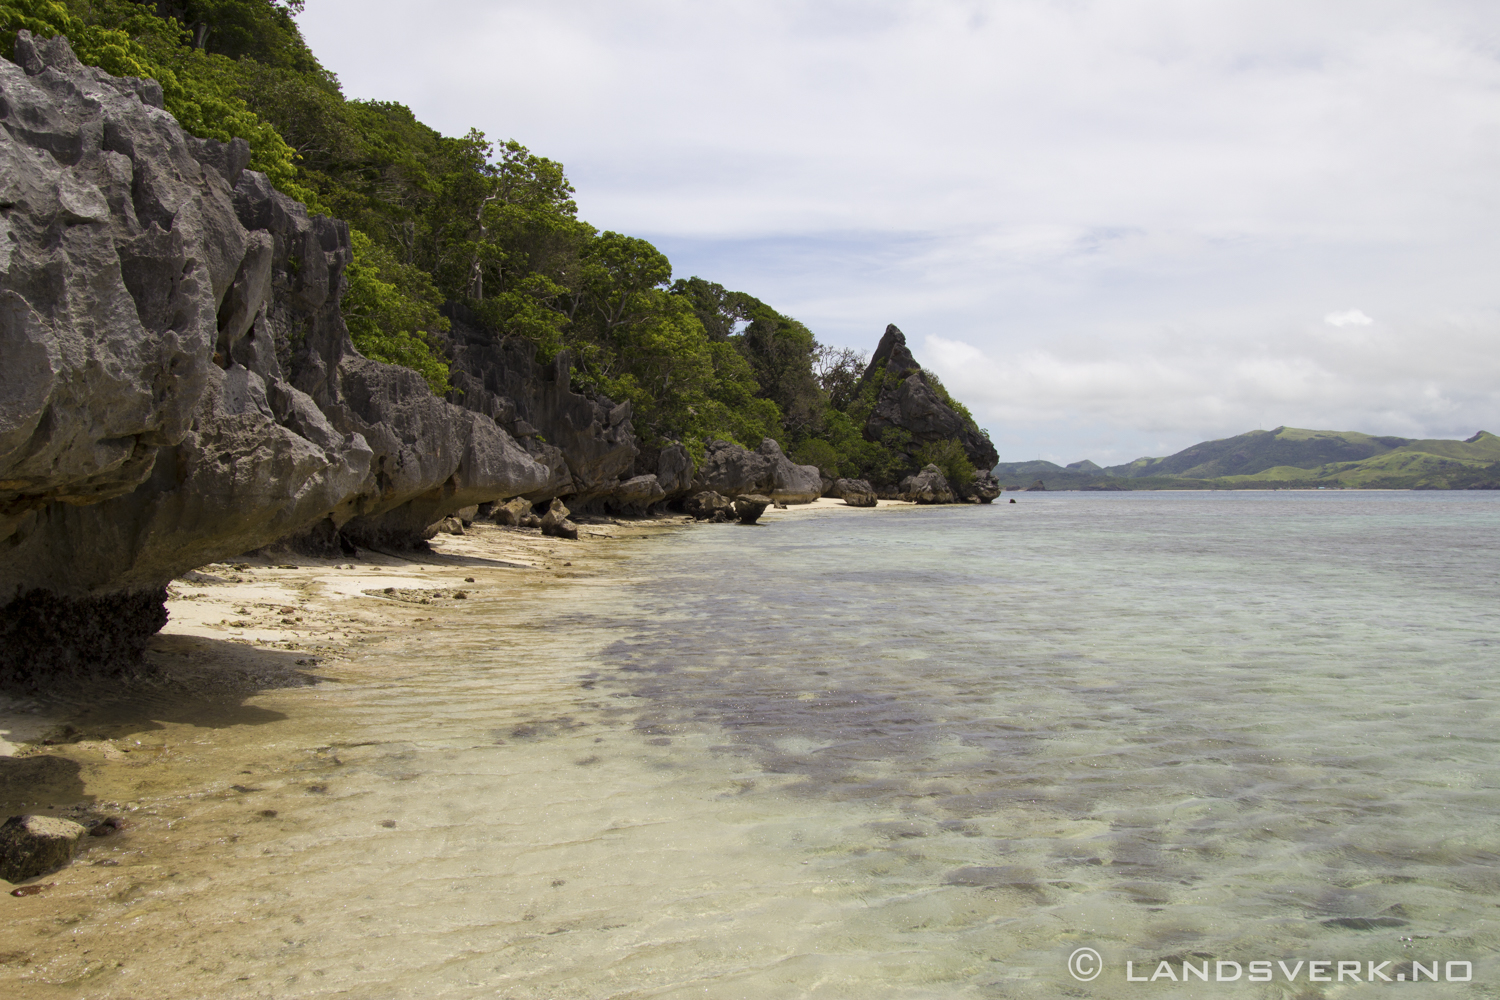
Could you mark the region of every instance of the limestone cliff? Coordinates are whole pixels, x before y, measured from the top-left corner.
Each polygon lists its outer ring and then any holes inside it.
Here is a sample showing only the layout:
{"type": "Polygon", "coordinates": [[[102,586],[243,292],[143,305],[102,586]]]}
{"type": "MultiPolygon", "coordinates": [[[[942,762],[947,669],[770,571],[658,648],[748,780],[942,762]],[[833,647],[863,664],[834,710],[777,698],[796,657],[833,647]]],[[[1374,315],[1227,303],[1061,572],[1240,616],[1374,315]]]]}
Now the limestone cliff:
{"type": "Polygon", "coordinates": [[[552,474],[490,418],[432,397],[420,376],[362,358],[351,346],[337,306],[350,253],[346,226],[308,213],[245,167],[248,149],[188,137],[165,110],[155,82],[115,78],[79,63],[63,38],[41,41],[22,31],[15,45],[16,64],[0,58],[0,602],[0,676],[29,677],[125,664],[162,622],[161,589],[176,573],[321,526],[367,542],[398,538],[463,505],[537,491],[552,474]]]}

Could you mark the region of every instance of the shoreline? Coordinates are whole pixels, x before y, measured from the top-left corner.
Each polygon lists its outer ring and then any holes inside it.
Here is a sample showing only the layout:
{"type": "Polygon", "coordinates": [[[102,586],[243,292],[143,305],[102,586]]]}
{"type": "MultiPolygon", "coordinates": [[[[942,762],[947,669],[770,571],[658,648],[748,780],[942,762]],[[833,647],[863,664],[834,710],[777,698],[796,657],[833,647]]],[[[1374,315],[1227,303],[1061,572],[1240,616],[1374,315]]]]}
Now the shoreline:
{"type": "MultiPolygon", "coordinates": [[[[140,674],[130,679],[100,678],[41,694],[0,696],[0,816],[30,813],[97,820],[126,808],[133,797],[124,793],[140,764],[135,746],[159,747],[160,740],[138,737],[162,729],[162,719],[232,716],[264,692],[316,685],[358,668],[353,663],[393,636],[415,629],[436,629],[468,607],[541,587],[576,581],[622,582],[614,572],[625,545],[701,524],[690,517],[674,514],[643,519],[580,518],[578,542],[543,536],[538,530],[476,522],[461,535],[438,534],[427,552],[400,553],[361,549],[356,556],[334,559],[270,552],[204,565],[173,580],[168,588],[168,623],[150,642],[140,674]]],[[[811,503],[765,510],[761,524],[836,510],[851,514],[873,508],[853,508],[834,498],[821,498],[811,503]]],[[[908,502],[880,500],[877,509],[919,506],[908,502]]],[[[40,880],[55,881],[73,869],[67,867],[40,880]]],[[[0,893],[14,886],[0,879],[0,893]]]]}
{"type": "MultiPolygon", "coordinates": [[[[133,680],[99,680],[47,696],[0,698],[0,808],[6,813],[70,818],[89,826],[108,821],[103,836],[83,836],[77,857],[65,868],[14,884],[0,880],[0,988],[10,997],[51,997],[99,976],[138,975],[132,932],[120,934],[137,913],[156,913],[177,892],[207,892],[248,854],[284,848],[286,823],[301,827],[305,810],[318,805],[321,776],[361,739],[341,701],[350,689],[376,690],[410,672],[398,642],[415,630],[467,629],[479,610],[502,643],[510,629],[551,628],[545,614],[587,601],[599,587],[629,587],[633,574],[622,565],[641,542],[700,523],[676,515],[638,520],[583,517],[578,542],[543,536],[536,531],[477,522],[460,535],[438,535],[430,552],[395,553],[367,551],[337,560],[269,553],[200,567],[169,585],[169,624],[152,640],[143,673],[133,680]]],[[[826,501],[767,510],[766,521],[863,509],[826,501]]],[[[917,507],[883,500],[880,507],[917,507]]]]}

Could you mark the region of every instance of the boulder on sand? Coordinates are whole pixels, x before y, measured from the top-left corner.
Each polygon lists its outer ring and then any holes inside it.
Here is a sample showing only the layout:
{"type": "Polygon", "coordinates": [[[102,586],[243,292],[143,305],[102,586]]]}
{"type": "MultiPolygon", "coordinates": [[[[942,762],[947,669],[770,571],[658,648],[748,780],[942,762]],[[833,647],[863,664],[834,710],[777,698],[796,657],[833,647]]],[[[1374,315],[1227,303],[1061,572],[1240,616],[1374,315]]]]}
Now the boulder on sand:
{"type": "Polygon", "coordinates": [[[517,526],[522,524],[522,519],[532,514],[532,503],[524,498],[516,498],[505,503],[498,503],[493,506],[491,517],[496,524],[510,526],[517,526]]]}
{"type": "Polygon", "coordinates": [[[841,478],[835,483],[834,490],[837,495],[841,496],[847,505],[857,507],[877,507],[877,496],[870,483],[866,480],[841,478]]]}
{"type": "Polygon", "coordinates": [[[0,877],[12,883],[19,882],[56,870],[70,863],[86,830],[81,824],[65,819],[31,815],[12,816],[0,828],[0,877]]]}
{"type": "Polygon", "coordinates": [[[557,499],[553,499],[547,512],[541,516],[539,526],[543,534],[554,537],[576,540],[578,536],[578,526],[568,518],[570,510],[557,499]]]}

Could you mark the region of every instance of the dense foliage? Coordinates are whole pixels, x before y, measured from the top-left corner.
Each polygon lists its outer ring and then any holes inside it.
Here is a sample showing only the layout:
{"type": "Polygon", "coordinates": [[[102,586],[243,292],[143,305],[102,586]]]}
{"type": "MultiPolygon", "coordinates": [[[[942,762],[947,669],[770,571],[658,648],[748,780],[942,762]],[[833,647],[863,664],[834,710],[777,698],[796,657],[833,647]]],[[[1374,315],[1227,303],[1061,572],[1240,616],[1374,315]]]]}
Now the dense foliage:
{"type": "Polygon", "coordinates": [[[807,327],[753,297],[695,277],[673,282],[670,261],[647,241],[597,229],[580,219],[563,166],[513,141],[495,143],[476,130],[460,137],[442,137],[400,104],[344,99],[337,80],[310,53],[293,19],[303,0],[0,0],[0,47],[9,56],[16,29],[27,28],[40,36],[67,35],[82,60],[117,74],[160,80],[168,108],[191,134],[250,142],[253,166],[289,195],[351,223],[354,253],[343,311],[356,346],[367,356],[418,370],[437,394],[449,393],[444,303],[460,303],[498,339],[527,341],[545,361],[568,349],[578,388],[634,403],[637,430],[649,441],[681,440],[699,454],[705,438],[727,438],[753,448],[764,437],[776,438],[797,461],[818,465],[828,474],[890,482],[930,459],[959,475],[973,475],[955,442],[916,454],[899,431],[872,443],[861,434],[879,379],[861,381],[865,357],[821,346],[807,327]]]}

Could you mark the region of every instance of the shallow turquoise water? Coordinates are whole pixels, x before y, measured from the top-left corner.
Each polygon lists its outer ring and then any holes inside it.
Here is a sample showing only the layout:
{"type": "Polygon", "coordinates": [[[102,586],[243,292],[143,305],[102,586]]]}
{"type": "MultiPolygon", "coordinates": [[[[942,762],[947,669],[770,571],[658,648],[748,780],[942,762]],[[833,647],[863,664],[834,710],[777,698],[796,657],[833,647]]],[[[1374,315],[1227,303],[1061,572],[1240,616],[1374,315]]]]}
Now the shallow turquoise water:
{"type": "MultiPolygon", "coordinates": [[[[1123,974],[1188,960],[1338,959],[1400,962],[1472,960],[1476,987],[1496,992],[1500,781],[1494,671],[1500,664],[1500,497],[1482,494],[1364,493],[1024,494],[1017,505],[892,511],[876,517],[816,516],[750,530],[679,535],[653,555],[654,580],[638,600],[651,624],[610,647],[600,677],[647,700],[638,724],[660,734],[701,724],[724,730],[720,753],[744,755],[766,771],[795,777],[776,794],[872,812],[888,843],[819,861],[891,912],[882,946],[948,954],[953,983],[979,995],[1044,995],[1079,986],[1063,973],[1073,945],[1100,950],[1107,968],[1090,990],[1160,992],[1170,980],[1135,988],[1123,974]],[[942,918],[902,928],[901,910],[921,896],[942,900],[942,918]]],[[[1287,978],[1277,969],[1271,986],[1214,985],[1246,995],[1280,995],[1287,978]]],[[[1313,988],[1304,969],[1293,990],[1313,988]]]]}
{"type": "Polygon", "coordinates": [[[1500,995],[1500,729],[1495,691],[1500,612],[1500,494],[1342,493],[1024,493],[1013,506],[804,511],[757,526],[694,526],[635,543],[620,576],[509,592],[492,583],[439,631],[407,635],[368,652],[334,683],[265,695],[257,704],[281,715],[243,735],[246,759],[290,761],[254,772],[254,799],[225,789],[145,805],[175,819],[171,878],[99,912],[73,932],[142,940],[141,969],[81,996],[648,998],[1348,997],[1500,995]],[[1086,983],[1069,974],[1069,958],[1084,946],[1098,951],[1103,971],[1086,983]],[[1233,982],[1186,981],[1185,963],[1215,976],[1222,961],[1245,972],[1233,982]],[[1411,984],[1413,963],[1471,981],[1411,984]],[[245,810],[275,807],[275,820],[245,824],[245,810]],[[1269,982],[1248,981],[1255,961],[1272,962],[1269,982]]]}

